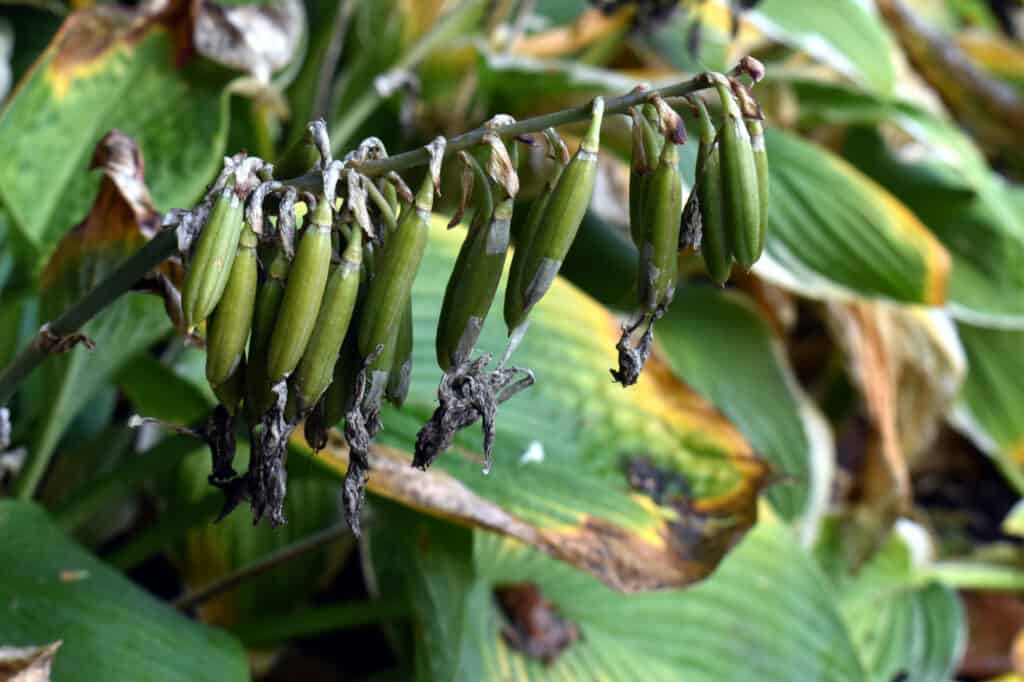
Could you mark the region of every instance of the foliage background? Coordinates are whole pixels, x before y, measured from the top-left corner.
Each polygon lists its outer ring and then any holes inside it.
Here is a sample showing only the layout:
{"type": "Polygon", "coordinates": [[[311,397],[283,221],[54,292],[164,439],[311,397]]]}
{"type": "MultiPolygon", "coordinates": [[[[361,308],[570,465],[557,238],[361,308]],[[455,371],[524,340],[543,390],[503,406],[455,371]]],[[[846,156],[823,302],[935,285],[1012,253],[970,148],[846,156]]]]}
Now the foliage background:
{"type": "MultiPolygon", "coordinates": [[[[323,114],[339,154],[373,133],[394,152],[472,128],[499,111],[523,118],[629,90],[639,82],[668,83],[753,53],[769,66],[757,93],[768,117],[772,188],[769,241],[764,259],[721,290],[710,286],[692,255],[646,377],[627,392],[607,381],[619,319],[631,306],[636,254],[625,235],[628,128],[616,119],[606,125],[598,192],[560,281],[542,306],[518,361],[536,369],[540,385],[502,408],[494,472],[479,474],[478,433],[467,434],[429,475],[407,468],[409,444],[434,402],[433,332],[443,288],[462,234],[437,227],[414,291],[416,342],[412,396],[403,411],[389,411],[375,456],[367,537],[358,545],[343,530],[337,500],[346,453],[334,444],[315,458],[297,441],[291,458],[287,527],[254,527],[244,509],[213,525],[220,501],[206,483],[208,456],[193,440],[127,425],[134,412],[186,424],[201,419],[215,400],[203,380],[203,354],[175,336],[157,297],[125,295],[85,328],[97,349],[77,348],[32,373],[11,402],[13,438],[0,463],[9,498],[0,500],[0,646],[35,647],[59,640],[52,679],[481,680],[1015,680],[1024,675],[1018,635],[1024,624],[1020,504],[1024,483],[1024,192],[1019,185],[1024,149],[1024,55],[1013,31],[1013,3],[960,0],[762,0],[733,27],[724,2],[684,2],[668,17],[644,22],[633,3],[605,15],[582,0],[275,1],[218,11],[213,5],[172,1],[129,6],[43,0],[1,4],[0,34],[0,366],[36,332],[137,249],[162,211],[194,203],[227,155],[243,148],[272,160],[300,138],[306,121],[323,114]],[[552,609],[583,634],[548,665],[511,647],[501,627],[550,614],[552,609]],[[94,162],[97,143],[112,128],[133,137],[142,154],[147,201],[124,202],[132,180],[94,162]],[[632,487],[623,467],[642,460],[684,484],[686,505],[662,491],[632,487]],[[510,614],[494,595],[523,582],[535,584],[546,601],[510,614]],[[394,70],[414,74],[419,87],[381,95],[373,79],[394,70]],[[235,23],[235,38],[213,47],[202,40],[210,16],[235,23]],[[196,601],[188,596],[228,575],[238,582],[196,601]],[[762,492],[758,455],[778,474],[762,492]]],[[[500,350],[504,334],[492,319],[479,345],[500,350]]],[[[682,148],[683,176],[692,183],[695,144],[682,148]]],[[[46,668],[51,653],[27,651],[19,658],[46,668]]],[[[534,637],[558,637],[558,627],[544,626],[534,637]]]]}

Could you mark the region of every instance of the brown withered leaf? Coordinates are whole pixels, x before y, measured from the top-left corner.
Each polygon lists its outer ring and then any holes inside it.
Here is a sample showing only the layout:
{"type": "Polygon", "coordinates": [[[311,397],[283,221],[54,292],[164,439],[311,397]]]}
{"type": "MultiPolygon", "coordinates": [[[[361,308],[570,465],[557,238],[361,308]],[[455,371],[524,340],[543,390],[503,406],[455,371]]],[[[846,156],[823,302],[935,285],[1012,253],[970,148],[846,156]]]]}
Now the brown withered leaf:
{"type": "MultiPolygon", "coordinates": [[[[420,471],[409,466],[410,457],[400,450],[376,444],[370,449],[368,490],[374,494],[463,526],[480,528],[502,534],[538,548],[545,553],[589,572],[613,589],[628,593],[689,585],[707,576],[725,553],[756,520],[756,497],[740,498],[717,509],[666,507],[670,521],[663,520],[646,535],[638,534],[605,518],[584,515],[578,527],[539,527],[479,494],[450,474],[439,468],[420,471]]],[[[340,478],[349,467],[348,446],[337,431],[331,431],[325,448],[318,453],[317,461],[330,469],[340,478]]],[[[298,429],[293,437],[293,445],[310,452],[298,429]]],[[[649,506],[657,503],[644,495],[642,505],[649,506]]]]}
{"type": "Polygon", "coordinates": [[[199,2],[193,30],[193,44],[198,53],[207,58],[234,69],[247,72],[262,83],[268,83],[272,73],[288,64],[301,40],[305,22],[305,12],[303,4],[297,0],[274,0],[267,3],[224,6],[210,2],[199,2]]]}
{"type": "Polygon", "coordinates": [[[845,353],[854,379],[861,384],[870,416],[880,435],[879,448],[901,497],[909,493],[908,470],[920,454],[925,452],[937,434],[945,415],[955,399],[966,370],[966,363],[951,324],[940,315],[926,309],[889,305],[877,301],[829,305],[829,323],[834,335],[845,353]]]}

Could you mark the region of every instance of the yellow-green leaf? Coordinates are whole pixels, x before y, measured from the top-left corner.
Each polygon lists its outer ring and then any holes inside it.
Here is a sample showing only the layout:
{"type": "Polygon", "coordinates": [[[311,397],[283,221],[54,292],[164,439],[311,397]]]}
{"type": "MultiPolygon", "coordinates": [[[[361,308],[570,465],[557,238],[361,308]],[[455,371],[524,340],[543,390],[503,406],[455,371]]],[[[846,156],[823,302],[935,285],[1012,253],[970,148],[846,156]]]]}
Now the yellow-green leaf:
{"type": "Polygon", "coordinates": [[[19,84],[15,94],[0,114],[0,145],[6,158],[0,169],[0,197],[12,216],[22,240],[35,249],[40,263],[49,254],[60,236],[86,213],[99,179],[88,171],[91,150],[102,135],[114,127],[136,138],[148,160],[147,170],[156,204],[163,208],[186,205],[193,201],[220,164],[227,125],[227,95],[224,88],[230,73],[199,69],[196,60],[182,66],[186,53],[178,36],[188,36],[190,22],[185,14],[146,17],[142,10],[129,10],[109,4],[70,14],[52,42],[19,84]]]}
{"type": "Polygon", "coordinates": [[[722,410],[758,452],[771,462],[779,473],[789,479],[785,484],[772,487],[767,494],[777,511],[785,518],[794,520],[802,518],[806,529],[813,533],[826,506],[830,492],[835,454],[831,431],[822,414],[800,387],[788,363],[781,338],[751,301],[740,294],[727,292],[707,286],[686,286],[677,289],[672,308],[657,324],[656,335],[659,350],[669,366],[711,402],[722,410]]]}
{"type": "Polygon", "coordinates": [[[937,306],[945,303],[950,270],[950,256],[946,249],[899,200],[844,160],[822,148],[781,130],[768,130],[767,139],[771,173],[772,195],[769,216],[769,234],[765,255],[753,271],[809,297],[867,297],[937,306]]]}
{"type": "Polygon", "coordinates": [[[1024,374],[1024,332],[981,328],[962,323],[957,328],[967,356],[969,370],[960,394],[960,402],[952,422],[968,435],[978,447],[994,457],[1003,473],[1020,491],[1024,491],[1024,421],[1021,417],[1024,400],[1024,386],[1020,379],[1024,374]]]}

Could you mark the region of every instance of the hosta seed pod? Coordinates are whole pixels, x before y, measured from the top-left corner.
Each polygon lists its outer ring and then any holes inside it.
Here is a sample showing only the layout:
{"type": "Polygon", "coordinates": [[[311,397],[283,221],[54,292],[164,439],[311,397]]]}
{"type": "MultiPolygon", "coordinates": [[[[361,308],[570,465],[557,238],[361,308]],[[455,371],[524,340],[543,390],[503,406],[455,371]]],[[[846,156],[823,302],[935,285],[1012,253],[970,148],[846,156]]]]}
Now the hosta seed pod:
{"type": "Polygon", "coordinates": [[[358,292],[362,262],[362,233],[357,225],[353,225],[348,243],[342,255],[341,262],[334,268],[329,277],[313,331],[301,360],[290,380],[293,384],[298,398],[300,411],[310,408],[320,397],[331,381],[335,364],[350,323],[358,292]]]}
{"type": "Polygon", "coordinates": [[[721,179],[719,147],[714,146],[704,163],[703,171],[698,179],[695,189],[701,215],[702,233],[701,254],[710,278],[720,285],[724,285],[731,273],[733,264],[725,221],[725,210],[721,179]]]}
{"type": "Polygon", "coordinates": [[[675,144],[668,142],[664,146],[657,169],[647,183],[643,223],[645,228],[640,249],[640,260],[638,290],[642,309],[650,313],[670,303],[674,294],[678,267],[677,254],[682,206],[678,152],[675,144]]]}
{"type": "Polygon", "coordinates": [[[551,143],[555,165],[555,170],[552,176],[545,184],[541,194],[533,200],[525,220],[515,236],[515,248],[509,270],[504,299],[504,318],[510,335],[522,320],[522,293],[524,288],[523,277],[529,245],[539,230],[555,186],[565,166],[564,161],[569,157],[564,144],[553,129],[548,129],[545,133],[551,143]],[[566,155],[561,159],[557,152],[559,148],[566,155]]]}
{"type": "Polygon", "coordinates": [[[515,200],[509,197],[499,203],[489,218],[475,219],[464,241],[447,286],[440,316],[436,340],[437,359],[441,369],[447,371],[452,367],[462,365],[471,355],[493,301],[503,270],[510,239],[510,224],[515,200]]]}
{"type": "Polygon", "coordinates": [[[631,169],[629,179],[629,208],[630,230],[634,243],[641,249],[644,234],[644,200],[646,196],[646,187],[657,164],[661,142],[657,132],[645,116],[635,108],[630,111],[633,120],[631,169]]]}
{"type": "Polygon", "coordinates": [[[289,262],[283,251],[276,250],[268,256],[269,264],[266,268],[266,275],[257,292],[250,341],[245,385],[246,393],[245,405],[247,418],[253,424],[270,407],[273,400],[268,372],[267,358],[270,342],[281,301],[284,294],[289,262]]]}
{"type": "Polygon", "coordinates": [[[412,367],[414,334],[413,327],[413,307],[411,296],[408,301],[400,323],[398,332],[395,342],[395,352],[385,392],[386,399],[396,407],[402,407],[408,395],[410,384],[412,367]]]}
{"type": "Polygon", "coordinates": [[[696,202],[700,213],[702,234],[701,247],[701,254],[708,272],[713,281],[723,286],[731,274],[733,258],[726,228],[722,198],[719,152],[715,142],[716,132],[705,105],[700,98],[694,100],[697,108],[700,143],[698,153],[695,187],[691,193],[690,201],[696,202]]]}
{"type": "Polygon", "coordinates": [[[721,180],[725,210],[725,222],[732,252],[736,261],[746,267],[751,266],[760,255],[760,204],[756,166],[750,136],[738,105],[733,97],[728,83],[724,78],[716,81],[715,86],[721,101],[724,115],[719,137],[721,180]]]}
{"type": "Polygon", "coordinates": [[[247,224],[243,230],[232,265],[231,272],[222,296],[208,322],[206,368],[206,378],[214,388],[226,381],[236,370],[243,357],[251,326],[258,280],[257,236],[247,224]]]}
{"type": "Polygon", "coordinates": [[[362,364],[358,351],[357,329],[360,316],[361,306],[357,306],[349,330],[333,370],[332,380],[321,399],[324,415],[324,423],[329,427],[336,426],[350,409],[357,376],[362,364]]]}
{"type": "Polygon", "coordinates": [[[506,318],[511,330],[519,327],[526,319],[531,309],[544,295],[551,286],[574,239],[589,205],[595,183],[601,124],[604,110],[603,98],[598,97],[594,101],[590,127],[576,154],[561,174],[549,200],[537,231],[532,240],[516,253],[516,257],[525,258],[519,288],[522,296],[510,319],[506,318]]]}
{"type": "Polygon", "coordinates": [[[186,325],[191,328],[199,325],[211,314],[221,297],[228,281],[243,225],[244,204],[235,192],[233,178],[229,178],[228,183],[214,203],[208,219],[201,232],[195,252],[188,266],[182,290],[182,307],[186,325]]]}
{"type": "Polygon", "coordinates": [[[759,220],[758,237],[754,252],[756,261],[763,250],[767,232],[769,193],[769,171],[763,125],[760,120],[752,119],[746,119],[746,128],[750,134],[758,184],[759,220]]]}
{"type": "Polygon", "coordinates": [[[359,330],[359,351],[362,357],[369,357],[379,344],[384,346],[383,351],[371,365],[367,398],[371,403],[380,401],[394,357],[394,339],[426,246],[434,189],[432,179],[428,174],[416,195],[414,205],[407,207],[400,218],[397,230],[391,235],[384,249],[376,255],[374,276],[369,285],[359,330]]]}
{"type": "Polygon", "coordinates": [[[231,416],[236,415],[245,395],[245,388],[246,370],[244,356],[229,377],[219,384],[211,386],[213,391],[219,401],[231,416]]]}
{"type": "Polygon", "coordinates": [[[330,267],[332,211],[326,200],[321,196],[311,221],[304,233],[298,246],[271,338],[268,355],[268,376],[272,383],[278,382],[294,370],[303,354],[313,331],[325,289],[330,267]]]}

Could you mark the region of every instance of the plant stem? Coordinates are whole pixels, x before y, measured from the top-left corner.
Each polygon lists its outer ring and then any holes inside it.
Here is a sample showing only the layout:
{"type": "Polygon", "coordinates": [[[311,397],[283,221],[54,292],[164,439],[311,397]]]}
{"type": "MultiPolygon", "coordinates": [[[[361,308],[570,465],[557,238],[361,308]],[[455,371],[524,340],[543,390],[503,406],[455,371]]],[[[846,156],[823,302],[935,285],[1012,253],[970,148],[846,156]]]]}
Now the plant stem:
{"type": "Polygon", "coordinates": [[[346,521],[334,525],[266,555],[207,585],[181,597],[174,602],[174,606],[181,610],[186,610],[211,598],[237,585],[245,580],[262,574],[280,564],[321,547],[335,540],[352,534],[346,521]]]}
{"type": "Polygon", "coordinates": [[[979,561],[942,561],[938,562],[925,571],[926,575],[958,589],[1024,592],[1024,571],[1017,567],[986,564],[979,561]]]}
{"type": "Polygon", "coordinates": [[[262,621],[249,621],[235,626],[231,631],[245,646],[267,645],[286,641],[300,637],[315,635],[339,629],[400,621],[409,617],[411,610],[407,602],[396,599],[378,599],[372,600],[347,602],[335,605],[301,610],[293,614],[276,614],[262,621]]]}
{"type": "MultiPolygon", "coordinates": [[[[712,81],[705,75],[699,75],[693,79],[661,88],[640,92],[635,92],[605,100],[605,115],[626,114],[629,108],[643,103],[653,94],[659,94],[663,97],[676,97],[690,94],[712,87],[712,81]]],[[[522,135],[540,132],[549,127],[556,127],[589,120],[591,116],[591,104],[581,106],[526,119],[495,130],[500,136],[507,139],[522,135]]],[[[376,176],[429,163],[429,152],[423,147],[386,158],[353,163],[354,168],[365,175],[376,176]]],[[[444,151],[445,158],[480,144],[488,129],[481,127],[449,139],[444,151]]]]}
{"type": "MultiPolygon", "coordinates": [[[[74,333],[99,312],[135,284],[153,268],[174,252],[177,243],[174,231],[166,231],[160,233],[119,266],[109,277],[101,282],[56,319],[49,324],[49,332],[59,337],[74,333]]],[[[41,331],[0,374],[0,406],[7,403],[23,379],[50,354],[46,346],[46,336],[41,331]]]]}

